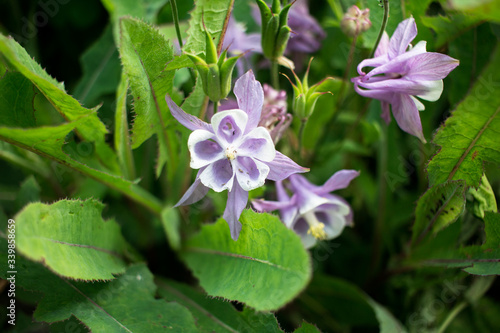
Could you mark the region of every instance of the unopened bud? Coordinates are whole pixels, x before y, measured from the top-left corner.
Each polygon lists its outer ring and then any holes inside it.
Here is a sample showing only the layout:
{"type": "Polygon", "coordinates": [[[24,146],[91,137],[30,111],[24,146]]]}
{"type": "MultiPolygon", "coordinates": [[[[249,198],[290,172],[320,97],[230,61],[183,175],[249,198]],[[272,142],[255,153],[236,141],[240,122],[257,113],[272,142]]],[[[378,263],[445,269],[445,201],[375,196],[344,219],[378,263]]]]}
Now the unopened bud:
{"type": "Polygon", "coordinates": [[[342,19],[341,24],[341,29],[347,36],[352,37],[356,36],[362,33],[370,28],[372,24],[369,18],[369,9],[360,10],[355,4],[349,8],[347,12],[342,19]]]}

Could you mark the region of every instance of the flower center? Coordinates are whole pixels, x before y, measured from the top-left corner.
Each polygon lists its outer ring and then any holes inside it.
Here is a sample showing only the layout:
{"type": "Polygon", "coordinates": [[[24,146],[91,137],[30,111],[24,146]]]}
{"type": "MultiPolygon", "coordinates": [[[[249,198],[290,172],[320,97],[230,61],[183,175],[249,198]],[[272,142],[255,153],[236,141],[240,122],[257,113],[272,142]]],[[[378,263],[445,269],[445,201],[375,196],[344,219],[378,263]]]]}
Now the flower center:
{"type": "Polygon", "coordinates": [[[236,157],[237,152],[234,146],[230,146],[226,148],[225,154],[226,158],[230,161],[234,160],[236,157]]]}
{"type": "Polygon", "coordinates": [[[307,233],[312,235],[314,237],[319,240],[324,240],[328,237],[324,229],[325,225],[317,220],[316,216],[313,211],[309,211],[303,215],[304,218],[309,225],[310,227],[307,233]]]}

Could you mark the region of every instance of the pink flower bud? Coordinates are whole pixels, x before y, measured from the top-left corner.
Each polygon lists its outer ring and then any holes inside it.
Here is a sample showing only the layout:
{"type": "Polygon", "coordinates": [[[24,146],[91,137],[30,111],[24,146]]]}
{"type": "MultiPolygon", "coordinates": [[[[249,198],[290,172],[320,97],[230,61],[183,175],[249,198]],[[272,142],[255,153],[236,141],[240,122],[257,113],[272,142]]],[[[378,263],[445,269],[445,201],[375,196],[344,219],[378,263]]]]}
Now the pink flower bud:
{"type": "Polygon", "coordinates": [[[342,19],[341,24],[341,28],[344,33],[349,36],[353,37],[367,30],[371,27],[372,23],[369,19],[369,9],[360,10],[355,4],[349,8],[347,12],[342,19]]]}

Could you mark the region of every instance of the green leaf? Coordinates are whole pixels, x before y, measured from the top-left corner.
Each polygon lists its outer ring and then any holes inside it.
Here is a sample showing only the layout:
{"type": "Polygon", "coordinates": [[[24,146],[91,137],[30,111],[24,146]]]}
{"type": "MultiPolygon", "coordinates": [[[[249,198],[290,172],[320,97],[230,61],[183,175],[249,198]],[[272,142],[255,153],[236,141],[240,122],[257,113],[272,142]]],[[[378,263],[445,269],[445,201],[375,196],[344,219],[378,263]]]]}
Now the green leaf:
{"type": "Polygon", "coordinates": [[[113,24],[113,33],[116,45],[119,45],[120,39],[120,18],[124,16],[130,16],[143,19],[147,22],[156,23],[156,17],[159,11],[169,0],[101,0],[101,1],[108,11],[111,17],[111,21],[113,24]]]}
{"type": "Polygon", "coordinates": [[[124,254],[126,247],[126,242],[121,234],[119,225],[113,220],[104,221],[101,216],[104,205],[94,199],[84,201],[74,200],[62,200],[50,205],[39,203],[31,203],[16,215],[16,240],[17,250],[31,260],[42,262],[49,268],[57,274],[74,279],[87,280],[96,280],[113,279],[114,275],[123,273],[125,269],[124,254]]]}
{"type": "Polygon", "coordinates": [[[107,131],[104,125],[97,116],[97,108],[89,109],[82,107],[78,101],[66,93],[63,84],[58,82],[47,74],[14,39],[10,37],[6,37],[0,34],[0,52],[16,69],[33,83],[51,103],[55,108],[66,120],[71,121],[87,116],[84,121],[78,123],[77,130],[80,136],[84,139],[91,142],[95,142],[97,154],[103,163],[112,171],[119,171],[118,165],[114,153],[105,142],[105,135],[107,131]]]}
{"type": "Polygon", "coordinates": [[[477,80],[470,92],[435,135],[433,142],[441,147],[440,151],[430,161],[427,168],[430,186],[442,183],[448,180],[465,180],[467,186],[479,187],[483,171],[483,163],[487,161],[498,164],[500,160],[500,142],[498,138],[498,128],[500,128],[500,71],[496,70],[500,67],[500,48],[497,47],[490,63],[477,80]]]}
{"type": "Polygon", "coordinates": [[[495,23],[500,23],[500,2],[493,0],[484,0],[480,1],[474,0],[451,0],[446,3],[451,9],[465,12],[467,15],[476,16],[483,20],[487,20],[497,22],[495,23]]]}
{"type": "Polygon", "coordinates": [[[276,319],[272,313],[256,312],[246,307],[242,311],[238,311],[232,304],[224,301],[206,297],[206,295],[186,285],[177,282],[162,279],[157,281],[159,289],[159,295],[169,301],[174,301],[184,306],[190,310],[194,317],[200,332],[282,332],[276,319]]]}
{"type": "Polygon", "coordinates": [[[83,76],[76,87],[74,93],[75,97],[85,105],[94,105],[99,103],[98,99],[101,95],[114,93],[120,80],[120,74],[121,68],[117,49],[114,43],[111,28],[108,26],[100,38],[88,49],[83,54],[80,59],[82,66],[83,76]]]}
{"type": "Polygon", "coordinates": [[[199,55],[203,53],[204,54],[206,49],[205,42],[205,37],[206,37],[203,26],[203,22],[206,28],[206,29],[212,37],[215,45],[217,45],[218,54],[220,53],[222,42],[220,38],[228,23],[234,1],[235,0],[219,0],[215,1],[209,0],[197,0],[195,9],[191,13],[191,18],[189,21],[188,38],[183,50],[186,52],[199,55]]]}
{"type": "Polygon", "coordinates": [[[449,42],[455,39],[472,27],[480,23],[480,19],[473,16],[461,13],[455,13],[444,16],[440,15],[434,16],[424,16],[420,19],[425,26],[434,30],[437,36],[435,43],[435,48],[439,49],[449,42]]]}
{"type": "Polygon", "coordinates": [[[181,246],[180,224],[181,223],[179,214],[177,208],[167,207],[162,210],[161,217],[161,221],[167,238],[172,249],[179,250],[181,246]]]}
{"type": "Polygon", "coordinates": [[[129,83],[123,73],[116,95],[117,103],[116,101],[115,122],[115,128],[114,143],[122,173],[126,179],[135,179],[135,167],[131,145],[127,115],[127,95],[129,83]]]}
{"type": "MultiPolygon", "coordinates": [[[[82,122],[86,120],[87,116],[72,122],[56,126],[46,127],[41,127],[26,129],[12,128],[0,126],[0,139],[45,157],[50,158],[60,163],[70,167],[86,175],[91,177],[108,186],[121,192],[136,201],[140,203],[155,213],[160,214],[161,210],[161,204],[158,199],[147,192],[137,185],[124,179],[90,167],[80,162],[73,159],[62,150],[66,135],[75,128],[82,122]]],[[[56,172],[59,181],[63,180],[64,173],[61,174],[56,172]]]]}
{"type": "Polygon", "coordinates": [[[430,233],[435,234],[457,220],[464,210],[465,206],[465,183],[462,181],[448,181],[448,182],[431,187],[425,193],[419,200],[417,204],[415,223],[413,228],[412,243],[419,242],[430,233]]]}
{"type": "Polygon", "coordinates": [[[474,199],[473,206],[473,211],[474,215],[480,218],[484,218],[485,211],[497,212],[497,205],[495,195],[493,190],[485,174],[484,174],[481,180],[481,184],[478,189],[470,188],[468,192],[474,199]]]}
{"type": "Polygon", "coordinates": [[[380,329],[380,333],[403,333],[407,331],[396,318],[384,307],[378,303],[371,299],[367,299],[368,303],[372,306],[375,312],[377,318],[379,322],[380,329]]]}
{"type": "Polygon", "coordinates": [[[212,296],[217,296],[245,303],[259,311],[275,310],[282,307],[289,302],[303,290],[311,278],[311,264],[309,255],[303,247],[299,237],[292,231],[284,226],[277,217],[266,214],[258,214],[250,210],[244,210],[240,218],[243,226],[238,241],[232,241],[228,225],[222,218],[212,225],[204,225],[200,233],[194,236],[186,242],[185,248],[181,252],[181,256],[199,280],[202,287],[212,296]]]}
{"type": "Polygon", "coordinates": [[[21,209],[26,205],[31,202],[35,202],[40,200],[40,194],[41,190],[40,186],[33,175],[29,175],[23,182],[17,194],[15,202],[16,210],[17,211],[21,209]]]}
{"type": "Polygon", "coordinates": [[[321,333],[321,331],[315,326],[304,321],[301,326],[294,331],[294,333],[321,333]]]}
{"type": "MultiPolygon", "coordinates": [[[[159,142],[159,154],[156,169],[157,178],[168,158],[168,145],[174,142],[169,142],[169,138],[165,129],[169,121],[173,119],[169,112],[164,98],[167,93],[171,94],[175,71],[163,71],[167,63],[173,59],[173,50],[171,44],[153,27],[136,19],[124,18],[121,21],[121,40],[120,53],[126,76],[129,80],[131,92],[134,98],[134,111],[136,115],[132,129],[132,148],[137,148],[155,133],[159,142]]],[[[173,158],[169,160],[174,164],[173,158]]],[[[172,164],[171,168],[176,168],[172,164]]]]}
{"type": "Polygon", "coordinates": [[[36,126],[36,120],[34,114],[34,108],[33,104],[35,96],[35,88],[32,83],[21,74],[17,72],[6,72],[0,80],[0,110],[4,110],[0,114],[0,124],[7,126],[23,127],[23,128],[36,126]]]}
{"type": "MultiPolygon", "coordinates": [[[[156,287],[151,273],[144,264],[131,265],[124,274],[113,281],[92,283],[68,280],[53,274],[41,265],[30,262],[22,257],[17,257],[16,262],[17,267],[23,271],[16,276],[16,285],[28,290],[39,292],[44,294],[33,315],[33,320],[52,323],[64,320],[74,316],[93,332],[163,332],[167,331],[176,332],[197,332],[193,318],[187,309],[174,302],[169,303],[164,300],[155,299],[156,287]]],[[[0,253],[2,278],[5,276],[7,259],[6,254],[0,253]]],[[[0,238],[0,245],[5,249],[7,245],[4,239],[0,238]]]]}

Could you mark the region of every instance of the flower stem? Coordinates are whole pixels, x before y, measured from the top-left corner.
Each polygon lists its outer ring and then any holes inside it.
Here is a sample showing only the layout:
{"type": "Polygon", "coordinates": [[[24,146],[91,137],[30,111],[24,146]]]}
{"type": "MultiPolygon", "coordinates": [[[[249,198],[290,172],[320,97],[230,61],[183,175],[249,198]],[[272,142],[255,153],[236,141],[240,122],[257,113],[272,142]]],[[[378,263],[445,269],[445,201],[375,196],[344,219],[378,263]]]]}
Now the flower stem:
{"type": "Polygon", "coordinates": [[[301,124],[299,129],[298,138],[298,153],[300,159],[302,156],[303,137],[303,135],[306,123],[307,123],[307,118],[305,118],[301,120],[301,124]]]}
{"type": "Polygon", "coordinates": [[[368,58],[373,58],[376,50],[386,28],[389,16],[389,0],[383,0],[382,4],[384,9],[384,14],[381,28],[378,36],[374,46],[370,55],[368,58]]]}
{"type": "Polygon", "coordinates": [[[456,316],[467,306],[467,304],[464,300],[454,307],[445,320],[441,325],[438,331],[438,333],[443,333],[456,316]]]}
{"type": "Polygon", "coordinates": [[[354,56],[354,51],[355,51],[358,34],[356,34],[353,39],[350,48],[348,56],[347,63],[344,74],[342,80],[338,95],[335,109],[335,113],[332,118],[331,123],[334,123],[340,112],[340,107],[342,103],[346,86],[346,82],[348,78],[352,64],[354,56]]]}
{"type": "Polygon", "coordinates": [[[215,115],[218,111],[218,102],[213,102],[213,114],[215,115]]]}
{"type": "Polygon", "coordinates": [[[280,90],[279,83],[279,65],[277,61],[271,61],[271,75],[272,85],[275,90],[280,90]]]}
{"type": "Polygon", "coordinates": [[[182,37],[181,34],[179,24],[178,12],[176,2],[176,0],[170,0],[170,2],[172,10],[172,14],[175,27],[178,40],[180,48],[181,50],[183,47],[182,37]]]}

